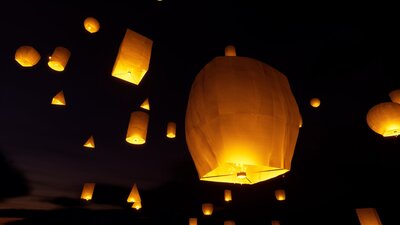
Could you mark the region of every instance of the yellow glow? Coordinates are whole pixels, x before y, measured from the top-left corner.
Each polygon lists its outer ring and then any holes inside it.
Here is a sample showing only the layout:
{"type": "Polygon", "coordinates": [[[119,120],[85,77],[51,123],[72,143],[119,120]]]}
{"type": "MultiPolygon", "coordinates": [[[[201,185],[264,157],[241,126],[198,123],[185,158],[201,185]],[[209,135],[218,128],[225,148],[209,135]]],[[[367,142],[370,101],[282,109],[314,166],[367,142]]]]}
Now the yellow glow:
{"type": "Polygon", "coordinates": [[[136,184],[134,184],[134,186],[132,188],[127,200],[128,203],[141,202],[141,200],[139,192],[136,184]]]}
{"type": "Polygon", "coordinates": [[[320,101],[318,98],[312,98],[310,101],[310,105],[315,108],[319,107],[321,102],[320,101]]]}
{"type": "Polygon", "coordinates": [[[31,67],[37,64],[41,58],[41,57],[38,51],[34,48],[30,46],[20,46],[16,51],[15,55],[15,59],[21,66],[26,67],[31,67]]]}
{"type": "Polygon", "coordinates": [[[131,115],[128,129],[126,137],[126,141],[129,143],[137,145],[144,144],[146,141],[148,123],[149,119],[149,115],[147,113],[139,111],[136,111],[131,113],[131,115]]]}
{"type": "Polygon", "coordinates": [[[65,68],[67,64],[71,54],[69,50],[63,47],[56,47],[51,56],[49,57],[48,66],[52,69],[59,72],[64,71],[65,68]]]}
{"type": "Polygon", "coordinates": [[[142,104],[141,103],[140,107],[147,110],[150,110],[150,105],[149,100],[147,97],[142,104]]]}
{"type": "Polygon", "coordinates": [[[113,76],[131,83],[138,85],[148,70],[151,54],[152,44],[152,40],[149,39],[127,28],[123,41],[121,42],[117,57],[112,71],[112,76],[113,76]]]}
{"type": "Polygon", "coordinates": [[[197,225],[197,218],[189,218],[189,225],[197,225]]]}
{"type": "Polygon", "coordinates": [[[66,102],[64,96],[63,91],[60,91],[57,95],[52,98],[52,100],[51,104],[56,105],[66,105],[66,102]]]}
{"type": "Polygon", "coordinates": [[[132,208],[135,208],[137,210],[141,209],[142,207],[141,201],[137,201],[133,203],[132,208]]]}
{"type": "Polygon", "coordinates": [[[281,189],[277,189],[279,190],[275,190],[275,196],[278,201],[284,201],[286,198],[285,191],[281,189]]]}
{"type": "Polygon", "coordinates": [[[92,199],[93,194],[95,186],[95,183],[85,183],[82,191],[81,198],[82,199],[84,199],[88,201],[92,199]]]}
{"type": "Polygon", "coordinates": [[[91,148],[95,148],[94,140],[93,136],[90,136],[88,140],[85,142],[84,147],[91,148]]]}
{"type": "Polygon", "coordinates": [[[224,190],[224,200],[227,202],[232,201],[232,195],[231,190],[224,190]]]}
{"type": "Polygon", "coordinates": [[[94,33],[98,32],[100,28],[100,24],[99,24],[98,20],[92,17],[89,17],[84,20],[84,26],[86,30],[90,33],[94,33]]]}
{"type": "Polygon", "coordinates": [[[380,220],[379,215],[375,208],[356,208],[356,212],[360,223],[360,225],[382,225],[381,221],[380,220]]]}
{"type": "Polygon", "coordinates": [[[213,204],[211,203],[206,203],[202,204],[202,210],[204,215],[212,215],[213,211],[213,204]]]}
{"type": "Polygon", "coordinates": [[[174,122],[169,122],[167,126],[167,132],[166,136],[169,138],[175,138],[176,136],[176,123],[174,122]]]}
{"type": "Polygon", "coordinates": [[[398,136],[400,132],[400,104],[392,102],[385,102],[374,106],[368,111],[367,116],[367,123],[370,128],[375,132],[382,135],[383,137],[387,137],[398,136]]]}

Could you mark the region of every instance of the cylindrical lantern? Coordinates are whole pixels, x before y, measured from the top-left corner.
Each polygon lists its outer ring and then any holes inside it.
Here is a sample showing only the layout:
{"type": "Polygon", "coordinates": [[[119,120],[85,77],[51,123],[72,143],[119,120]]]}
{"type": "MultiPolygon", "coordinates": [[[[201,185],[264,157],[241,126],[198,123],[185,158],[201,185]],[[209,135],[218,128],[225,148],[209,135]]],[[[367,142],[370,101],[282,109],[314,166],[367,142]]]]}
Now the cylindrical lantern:
{"type": "Polygon", "coordinates": [[[100,28],[100,24],[97,19],[96,19],[92,17],[89,17],[84,20],[84,26],[86,30],[90,33],[96,33],[100,28]]]}
{"type": "Polygon", "coordinates": [[[197,218],[189,218],[189,225],[197,225],[197,218]]]}
{"type": "Polygon", "coordinates": [[[212,215],[213,211],[213,204],[211,203],[206,203],[202,204],[202,210],[204,215],[212,215]]]}
{"type": "Polygon", "coordinates": [[[236,56],[236,51],[234,46],[230,45],[226,47],[225,50],[225,56],[236,56]]]}
{"type": "Polygon", "coordinates": [[[224,56],[215,58],[204,67],[199,73],[192,84],[185,119],[185,130],[187,145],[201,180],[219,182],[252,184],[276,177],[289,171],[297,139],[301,117],[296,101],[291,91],[288,80],[283,74],[271,67],[259,61],[245,57],[228,57],[224,56]]]}
{"type": "Polygon", "coordinates": [[[360,223],[360,225],[382,225],[378,214],[375,208],[356,208],[356,212],[360,223]]]}
{"type": "Polygon", "coordinates": [[[389,96],[392,102],[400,104],[400,89],[396,89],[398,90],[391,91],[389,94],[389,96]]]}
{"type": "Polygon", "coordinates": [[[320,99],[316,98],[312,98],[310,101],[310,105],[315,108],[319,107],[320,105],[320,99]]]}
{"type": "Polygon", "coordinates": [[[39,53],[36,49],[31,46],[20,46],[16,51],[15,55],[15,59],[21,66],[26,67],[31,67],[37,64],[41,58],[41,57],[39,53]]]}
{"type": "Polygon", "coordinates": [[[141,209],[142,207],[141,201],[137,201],[133,203],[132,208],[135,208],[137,210],[141,209]]]}
{"type": "Polygon", "coordinates": [[[59,72],[64,71],[65,68],[67,64],[71,54],[69,50],[67,48],[61,47],[56,47],[51,56],[49,57],[48,66],[52,69],[59,72]]]}
{"type": "Polygon", "coordinates": [[[127,200],[128,203],[141,202],[141,200],[139,192],[136,184],[134,184],[134,186],[132,188],[127,200]]]}
{"type": "Polygon", "coordinates": [[[277,189],[279,190],[275,190],[275,196],[278,201],[284,201],[286,198],[285,191],[281,189],[277,189]]]}
{"type": "Polygon", "coordinates": [[[280,221],[278,220],[272,220],[271,223],[271,225],[280,225],[280,221]]]}
{"type": "Polygon", "coordinates": [[[400,104],[395,103],[391,102],[384,102],[374,106],[368,111],[367,116],[367,123],[370,128],[375,132],[385,137],[396,136],[400,135],[400,104]]]}
{"type": "Polygon", "coordinates": [[[90,136],[88,140],[85,142],[84,147],[91,148],[95,148],[95,145],[93,136],[90,136]]]}
{"type": "Polygon", "coordinates": [[[95,183],[85,183],[81,194],[81,199],[84,199],[88,201],[92,199],[93,194],[95,186],[95,183]]]}
{"type": "Polygon", "coordinates": [[[112,72],[112,76],[113,76],[131,83],[138,85],[148,70],[151,54],[152,45],[153,41],[129,29],[127,29],[124,38],[121,43],[119,49],[118,53],[112,72]]]}
{"type": "Polygon", "coordinates": [[[167,132],[166,136],[169,138],[175,138],[176,136],[176,123],[174,122],[168,122],[167,128],[167,132]]]}
{"type": "Polygon", "coordinates": [[[149,115],[147,113],[139,111],[136,111],[131,113],[129,125],[126,137],[126,141],[129,143],[137,145],[144,144],[146,141],[148,123],[149,119],[149,115]]]}
{"type": "Polygon", "coordinates": [[[63,91],[61,91],[55,95],[52,99],[51,104],[56,105],[66,105],[66,101],[65,100],[63,91]]]}
{"type": "Polygon", "coordinates": [[[235,221],[231,220],[226,220],[225,222],[224,220],[224,225],[235,225],[235,221]]]}
{"type": "Polygon", "coordinates": [[[224,200],[227,202],[232,201],[232,195],[231,190],[227,190],[229,189],[225,190],[224,191],[224,200]]]}

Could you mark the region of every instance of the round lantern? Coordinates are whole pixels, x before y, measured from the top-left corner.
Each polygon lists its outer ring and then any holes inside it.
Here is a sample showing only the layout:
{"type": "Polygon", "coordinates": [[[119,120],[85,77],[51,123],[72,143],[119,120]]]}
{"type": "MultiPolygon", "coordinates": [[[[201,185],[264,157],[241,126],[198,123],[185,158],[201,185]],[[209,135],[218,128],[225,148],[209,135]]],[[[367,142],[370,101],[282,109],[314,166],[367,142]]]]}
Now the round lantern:
{"type": "Polygon", "coordinates": [[[389,96],[392,102],[400,104],[400,89],[396,89],[398,90],[391,91],[389,94],[389,96]]]}
{"type": "Polygon", "coordinates": [[[319,107],[320,105],[320,99],[316,98],[312,98],[310,101],[310,105],[315,108],[319,107]]]}
{"type": "Polygon", "coordinates": [[[90,33],[94,33],[98,32],[100,28],[100,24],[97,19],[93,18],[94,17],[89,17],[84,20],[84,26],[86,30],[90,33]]]}
{"type": "Polygon", "coordinates": [[[385,137],[396,136],[400,135],[400,104],[395,103],[391,102],[385,102],[376,105],[369,110],[367,114],[367,123],[370,128],[375,132],[385,137]]]}
{"type": "Polygon", "coordinates": [[[71,54],[69,50],[67,48],[61,47],[56,47],[51,56],[49,57],[48,66],[52,69],[59,72],[64,71],[65,68],[67,64],[71,54]]]}
{"type": "Polygon", "coordinates": [[[15,59],[21,66],[26,67],[31,67],[37,64],[39,61],[41,57],[38,51],[34,48],[30,46],[20,46],[16,51],[15,55],[15,59]]]}

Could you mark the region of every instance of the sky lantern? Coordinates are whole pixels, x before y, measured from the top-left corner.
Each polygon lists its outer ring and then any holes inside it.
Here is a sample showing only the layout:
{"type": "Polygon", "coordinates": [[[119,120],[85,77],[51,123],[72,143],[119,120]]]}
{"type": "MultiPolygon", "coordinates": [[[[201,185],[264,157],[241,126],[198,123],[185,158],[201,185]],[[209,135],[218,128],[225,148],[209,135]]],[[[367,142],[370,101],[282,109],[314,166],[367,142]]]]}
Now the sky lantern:
{"type": "Polygon", "coordinates": [[[149,115],[145,112],[140,111],[136,111],[131,113],[129,125],[126,137],[126,141],[129,143],[136,145],[140,145],[145,143],[146,141],[147,131],[149,119],[149,115]]]}
{"type": "Polygon", "coordinates": [[[15,55],[15,59],[21,66],[26,67],[31,67],[37,64],[41,58],[41,57],[39,53],[36,49],[31,46],[20,46],[16,51],[15,55]]]}
{"type": "Polygon", "coordinates": [[[189,218],[189,225],[197,225],[197,218],[189,218]]]}
{"type": "Polygon", "coordinates": [[[278,220],[272,220],[271,223],[271,225],[280,225],[280,221],[278,220]]]}
{"type": "Polygon", "coordinates": [[[81,199],[84,199],[88,201],[92,199],[93,194],[95,186],[95,183],[85,183],[83,187],[82,193],[81,195],[81,199]]]}
{"type": "Polygon", "coordinates": [[[215,58],[204,67],[197,75],[192,85],[188,102],[185,121],[185,131],[188,148],[197,170],[200,179],[207,181],[248,184],[252,184],[267,180],[283,174],[290,170],[293,155],[301,122],[301,116],[295,99],[292,93],[286,76],[270,66],[252,58],[235,56],[223,56],[215,58]]]}
{"type": "Polygon", "coordinates": [[[391,102],[385,102],[376,105],[371,108],[368,112],[366,117],[368,126],[375,132],[382,135],[384,137],[398,136],[400,133],[400,104],[395,103],[391,102]]]}
{"type": "Polygon", "coordinates": [[[231,220],[226,220],[225,222],[224,220],[224,225],[235,225],[235,221],[231,220]]]}
{"type": "Polygon", "coordinates": [[[100,28],[100,24],[97,19],[96,19],[92,17],[87,17],[84,21],[84,26],[86,30],[90,33],[94,33],[98,32],[100,28]]]}
{"type": "Polygon", "coordinates": [[[138,202],[134,202],[132,205],[132,209],[133,208],[137,210],[141,209],[142,207],[141,201],[136,201],[138,202]]]}
{"type": "Polygon", "coordinates": [[[49,57],[48,66],[52,69],[59,72],[64,71],[65,68],[67,64],[71,54],[69,50],[67,48],[59,46],[60,47],[56,47],[51,56],[49,57]]]}
{"type": "Polygon", "coordinates": [[[66,101],[65,100],[63,91],[61,91],[55,95],[52,99],[52,100],[51,104],[56,105],[66,105],[66,101]]]}
{"type": "Polygon", "coordinates": [[[212,215],[213,211],[213,204],[211,203],[203,203],[202,206],[202,210],[203,214],[209,216],[207,215],[212,215]]]}
{"type": "Polygon", "coordinates": [[[279,190],[275,190],[275,196],[278,201],[284,201],[286,199],[286,195],[284,190],[282,189],[277,189],[279,190]]]}
{"type": "Polygon", "coordinates": [[[319,98],[312,98],[310,101],[310,105],[315,108],[319,107],[321,103],[319,98]]]}
{"type": "Polygon", "coordinates": [[[85,142],[84,147],[91,148],[95,148],[95,145],[93,136],[90,136],[88,140],[85,142]]]}
{"type": "Polygon", "coordinates": [[[231,190],[227,189],[225,190],[224,191],[224,200],[227,202],[232,201],[232,195],[231,190]]]}
{"type": "Polygon", "coordinates": [[[360,223],[360,225],[382,225],[378,214],[375,208],[356,208],[356,212],[360,223]]]}
{"type": "Polygon", "coordinates": [[[138,189],[136,184],[134,184],[128,197],[127,201],[128,203],[141,202],[141,200],[138,189]]]}
{"type": "Polygon", "coordinates": [[[153,41],[144,36],[129,29],[127,29],[124,37],[120,45],[118,53],[112,72],[112,76],[116,77],[131,83],[138,85],[148,70],[151,55],[152,45],[153,41]]]}
{"type": "Polygon", "coordinates": [[[147,97],[140,106],[140,108],[144,109],[149,111],[150,109],[150,105],[149,100],[147,97]]]}
{"type": "Polygon", "coordinates": [[[400,89],[396,89],[398,90],[391,91],[389,94],[389,96],[392,102],[399,104],[400,104],[400,89]]]}
{"type": "Polygon", "coordinates": [[[175,138],[176,136],[176,123],[174,122],[168,122],[167,127],[167,131],[166,136],[169,138],[175,138]]]}

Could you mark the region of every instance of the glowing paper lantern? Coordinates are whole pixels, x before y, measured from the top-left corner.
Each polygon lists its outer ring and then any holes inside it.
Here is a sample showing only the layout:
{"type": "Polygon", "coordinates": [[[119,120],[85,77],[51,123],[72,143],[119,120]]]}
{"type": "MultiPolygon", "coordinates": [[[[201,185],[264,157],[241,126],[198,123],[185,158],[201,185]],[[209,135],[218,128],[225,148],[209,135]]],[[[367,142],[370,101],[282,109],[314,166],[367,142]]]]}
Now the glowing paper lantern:
{"type": "Polygon", "coordinates": [[[206,203],[202,204],[202,210],[204,215],[212,215],[213,211],[213,204],[211,203],[206,203]]]}
{"type": "Polygon", "coordinates": [[[382,225],[378,214],[375,208],[357,208],[356,211],[359,221],[361,225],[382,225]]]}
{"type": "Polygon", "coordinates": [[[284,201],[286,198],[285,191],[281,189],[277,189],[279,190],[275,190],[275,196],[278,201],[284,201]]]}
{"type": "Polygon", "coordinates": [[[97,19],[93,18],[94,17],[89,17],[84,20],[84,26],[86,30],[90,33],[94,33],[98,32],[100,28],[100,24],[97,19]]]}
{"type": "Polygon", "coordinates": [[[21,66],[26,67],[31,67],[37,64],[41,58],[41,57],[38,51],[34,48],[30,46],[20,46],[16,51],[15,55],[15,59],[21,66]]]}
{"type": "Polygon", "coordinates": [[[82,191],[81,198],[82,199],[84,199],[88,201],[92,199],[93,194],[95,186],[95,183],[85,183],[82,191]]]}
{"type": "Polygon", "coordinates": [[[271,223],[271,225],[280,225],[280,221],[276,220],[272,220],[271,223]]]}
{"type": "Polygon", "coordinates": [[[56,105],[66,105],[66,101],[65,100],[63,91],[61,91],[53,97],[52,100],[51,104],[56,105]]]}
{"type": "Polygon", "coordinates": [[[69,50],[67,48],[61,47],[56,47],[51,56],[49,57],[48,66],[52,69],[59,72],[64,71],[65,68],[67,64],[71,54],[69,50]]]}
{"type": "Polygon", "coordinates": [[[224,200],[227,202],[232,201],[232,195],[231,190],[224,190],[224,200]]]}
{"type": "Polygon", "coordinates": [[[219,182],[252,184],[276,177],[289,171],[297,139],[301,118],[296,101],[292,93],[287,79],[283,74],[271,67],[259,61],[245,57],[225,57],[215,57],[199,73],[192,84],[185,119],[185,131],[187,144],[199,176],[201,180],[219,182]]]}
{"type": "Polygon", "coordinates": [[[141,103],[140,107],[147,110],[151,110],[150,109],[149,99],[147,97],[142,104],[141,103]]]}
{"type": "Polygon", "coordinates": [[[129,29],[127,29],[123,40],[120,46],[119,50],[112,72],[112,76],[116,77],[131,83],[138,85],[148,70],[151,54],[152,45],[153,41],[129,29]]]}
{"type": "Polygon", "coordinates": [[[85,142],[84,147],[91,148],[95,148],[95,145],[93,136],[90,136],[88,140],[85,142]]]}
{"type": "Polygon", "coordinates": [[[320,100],[317,98],[312,98],[310,101],[310,105],[315,108],[319,107],[320,105],[320,100]]]}
{"type": "Polygon", "coordinates": [[[189,225],[197,225],[197,218],[189,218],[189,225]]]}
{"type": "Polygon", "coordinates": [[[176,136],[176,123],[174,122],[168,122],[167,129],[166,137],[167,136],[169,138],[175,138],[176,136]]]}
{"type": "Polygon", "coordinates": [[[228,221],[224,221],[224,225],[235,225],[235,221],[231,220],[226,220],[228,221]]]}
{"type": "Polygon", "coordinates": [[[126,141],[129,143],[137,145],[144,144],[146,141],[148,123],[149,119],[149,115],[147,113],[139,111],[136,111],[131,113],[129,125],[126,137],[126,141]]]}
{"type": "Polygon", "coordinates": [[[230,45],[226,47],[225,50],[225,56],[236,56],[236,51],[234,46],[230,45]]]}
{"type": "Polygon", "coordinates": [[[389,96],[392,102],[399,104],[400,104],[400,89],[396,89],[398,90],[391,91],[389,94],[389,96]]]}
{"type": "Polygon", "coordinates": [[[141,209],[142,207],[141,201],[136,201],[138,202],[134,202],[132,206],[132,208],[135,208],[137,210],[141,209]]]}
{"type": "Polygon", "coordinates": [[[395,103],[391,102],[384,102],[374,106],[368,111],[367,116],[367,123],[370,128],[375,132],[385,137],[396,136],[400,135],[400,104],[395,103]]]}
{"type": "Polygon", "coordinates": [[[141,200],[138,189],[136,184],[134,184],[134,186],[132,188],[127,200],[128,203],[141,202],[141,200]]]}

